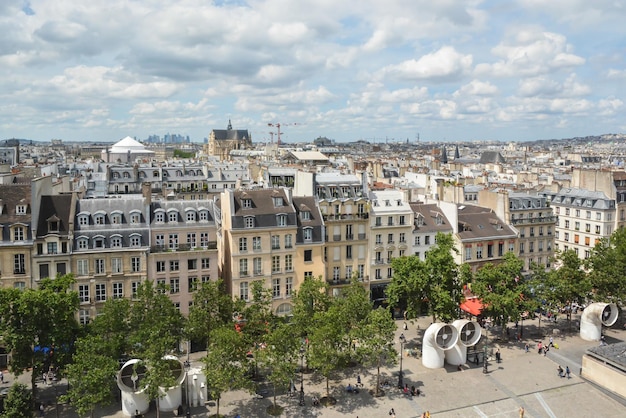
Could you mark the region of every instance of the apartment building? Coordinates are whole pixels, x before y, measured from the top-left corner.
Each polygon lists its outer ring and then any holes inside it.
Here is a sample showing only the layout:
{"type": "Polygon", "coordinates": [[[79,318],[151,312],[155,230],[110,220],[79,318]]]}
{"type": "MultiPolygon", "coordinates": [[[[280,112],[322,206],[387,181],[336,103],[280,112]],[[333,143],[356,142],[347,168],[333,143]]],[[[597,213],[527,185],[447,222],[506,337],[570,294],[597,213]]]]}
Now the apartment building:
{"type": "Polygon", "coordinates": [[[373,300],[381,300],[385,298],[385,289],[393,277],[393,270],[391,263],[394,258],[411,255],[411,243],[413,224],[413,212],[409,203],[405,201],[403,192],[395,190],[384,190],[369,192],[370,214],[369,224],[370,232],[369,248],[370,260],[370,271],[371,275],[370,284],[371,296],[373,300]]]}
{"type": "Polygon", "coordinates": [[[520,232],[517,247],[518,255],[524,262],[523,271],[528,272],[534,262],[546,268],[550,267],[554,255],[555,237],[557,218],[546,197],[537,193],[522,193],[499,189],[494,191],[484,190],[479,193],[478,200],[479,205],[493,209],[499,217],[514,227],[520,232]]]}
{"type": "Polygon", "coordinates": [[[162,199],[150,202],[150,247],[147,272],[149,278],[156,281],[156,285],[167,291],[172,302],[184,315],[188,315],[193,299],[193,293],[198,289],[198,284],[219,279],[219,265],[214,204],[213,200],[168,200],[162,199]]]}
{"type": "Polygon", "coordinates": [[[313,223],[320,223],[321,216],[313,211],[311,203],[302,202],[308,209],[297,213],[289,190],[283,188],[234,191],[228,189],[222,193],[220,199],[221,221],[218,225],[221,265],[221,273],[234,297],[247,301],[251,301],[251,286],[254,281],[262,281],[265,288],[272,290],[273,308],[276,314],[287,315],[292,311],[291,298],[300,281],[304,279],[304,272],[320,270],[307,270],[321,255],[322,227],[313,223]],[[317,242],[317,258],[303,246],[317,242]],[[304,270],[298,278],[296,264],[304,270]]]}
{"type": "Polygon", "coordinates": [[[22,184],[18,183],[14,184],[0,184],[0,229],[2,233],[2,241],[0,245],[0,281],[3,287],[16,287],[22,289],[32,286],[32,273],[31,256],[33,244],[33,238],[31,224],[32,217],[31,208],[31,187],[30,182],[22,184]]]}
{"type": "Polygon", "coordinates": [[[36,235],[34,243],[34,251],[32,257],[35,281],[50,277],[51,278],[71,272],[71,253],[73,238],[76,198],[76,194],[64,194],[60,195],[46,195],[41,197],[39,203],[38,219],[36,225],[36,235]]]}
{"type": "Polygon", "coordinates": [[[326,270],[325,278],[331,287],[333,294],[338,294],[341,287],[346,286],[354,276],[367,286],[370,279],[370,265],[368,261],[369,231],[369,210],[367,182],[354,175],[337,173],[317,173],[311,178],[315,197],[318,199],[319,205],[324,221],[327,237],[325,252],[326,270]]]}
{"type": "Polygon", "coordinates": [[[147,279],[147,260],[150,247],[148,203],[142,195],[124,195],[110,198],[80,199],[76,202],[72,256],[72,270],[76,278],[80,302],[79,319],[80,323],[88,323],[108,299],[131,298],[141,282],[147,279]]]}
{"type": "Polygon", "coordinates": [[[544,193],[555,213],[559,217],[555,232],[555,240],[554,244],[555,250],[563,251],[571,249],[582,259],[590,257],[592,248],[603,238],[610,237],[616,226],[616,199],[609,198],[603,191],[593,191],[576,188],[564,188],[557,192],[548,192],[544,193]]]}
{"type": "MultiPolygon", "coordinates": [[[[285,295],[290,296],[293,294],[293,290],[297,290],[304,279],[311,278],[324,278],[325,272],[325,263],[324,259],[325,243],[325,229],[324,224],[317,200],[313,197],[299,197],[293,196],[293,203],[296,210],[298,226],[298,231],[296,237],[295,279],[290,288],[289,283],[285,283],[285,295]]],[[[273,288],[274,293],[280,294],[280,292],[275,292],[276,288],[273,288]]]]}
{"type": "Polygon", "coordinates": [[[432,246],[436,244],[435,240],[437,233],[453,233],[453,227],[442,210],[435,204],[426,204],[425,203],[409,203],[412,211],[412,231],[410,240],[411,244],[411,254],[416,256],[425,261],[426,253],[432,246]]]}
{"type": "Polygon", "coordinates": [[[455,242],[459,253],[454,255],[457,263],[468,263],[472,271],[476,271],[485,265],[497,263],[502,260],[506,252],[516,252],[518,231],[503,220],[491,209],[479,206],[469,205],[459,205],[455,216],[447,216],[457,220],[457,228],[454,235],[455,242]]]}

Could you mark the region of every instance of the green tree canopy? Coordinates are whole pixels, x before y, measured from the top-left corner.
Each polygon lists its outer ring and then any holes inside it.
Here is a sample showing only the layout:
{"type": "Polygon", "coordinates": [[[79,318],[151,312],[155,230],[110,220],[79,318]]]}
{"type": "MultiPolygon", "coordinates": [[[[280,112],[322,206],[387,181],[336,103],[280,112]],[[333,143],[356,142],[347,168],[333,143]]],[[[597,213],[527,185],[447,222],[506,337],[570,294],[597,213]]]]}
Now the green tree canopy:
{"type": "Polygon", "coordinates": [[[47,278],[39,281],[39,288],[22,290],[11,288],[0,288],[0,323],[3,339],[7,349],[13,354],[9,367],[12,373],[19,375],[27,369],[32,368],[31,383],[34,397],[36,397],[35,377],[43,371],[47,371],[49,366],[53,365],[62,369],[71,359],[73,343],[78,333],[78,325],[75,315],[79,305],[78,292],[70,290],[74,280],[73,275],[63,275],[53,279],[47,278]]]}
{"type": "Polygon", "coordinates": [[[34,400],[32,392],[27,387],[27,386],[20,383],[14,383],[10,388],[6,398],[4,400],[4,410],[0,416],[3,418],[31,418],[33,415],[33,408],[34,400]]]}
{"type": "MultiPolygon", "coordinates": [[[[507,252],[500,264],[487,264],[476,272],[472,284],[472,292],[481,299],[484,305],[483,315],[494,319],[496,323],[505,323],[510,319],[514,320],[518,319],[525,308],[524,296],[529,294],[529,287],[522,277],[523,262],[511,252],[507,252]]],[[[504,335],[505,326],[501,328],[504,335]]]]}
{"type": "Polygon", "coordinates": [[[462,296],[458,268],[453,256],[456,249],[451,234],[438,233],[436,237],[436,244],[430,248],[422,262],[417,255],[392,259],[392,265],[394,273],[392,280],[386,290],[390,305],[394,306],[400,303],[406,303],[407,317],[419,316],[423,302],[427,304],[429,313],[434,321],[438,318],[446,322],[458,317],[458,305],[462,296]]]}
{"type": "Polygon", "coordinates": [[[589,271],[590,282],[593,289],[593,297],[595,301],[617,303],[621,305],[626,298],[626,281],[622,279],[626,270],[626,228],[620,228],[615,231],[609,239],[604,239],[594,247],[591,256],[587,261],[586,266],[589,271]]]}

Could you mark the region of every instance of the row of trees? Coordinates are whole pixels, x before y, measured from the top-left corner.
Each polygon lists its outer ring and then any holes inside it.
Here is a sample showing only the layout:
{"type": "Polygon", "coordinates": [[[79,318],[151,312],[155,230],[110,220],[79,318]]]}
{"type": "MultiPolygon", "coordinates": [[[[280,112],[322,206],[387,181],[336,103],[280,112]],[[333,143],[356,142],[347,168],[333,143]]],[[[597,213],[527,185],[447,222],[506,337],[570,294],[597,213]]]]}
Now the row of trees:
{"type": "Polygon", "coordinates": [[[436,243],[427,253],[424,261],[415,256],[402,257],[393,260],[394,276],[387,290],[390,306],[405,305],[408,316],[416,316],[426,309],[433,319],[447,322],[458,317],[459,307],[468,289],[484,303],[483,317],[493,319],[497,324],[509,320],[517,321],[523,318],[524,313],[540,309],[555,310],[562,307],[567,308],[567,320],[571,320],[572,305],[590,302],[613,302],[621,306],[626,294],[626,283],[622,278],[626,268],[626,231],[620,228],[608,239],[601,241],[594,249],[589,259],[583,260],[572,250],[557,253],[553,264],[559,267],[549,270],[534,264],[529,275],[523,276],[523,261],[511,253],[507,253],[499,264],[488,264],[473,273],[467,264],[457,265],[453,255],[456,250],[451,235],[437,234],[436,243]]]}
{"type": "MultiPolygon", "coordinates": [[[[149,280],[141,285],[133,300],[109,300],[92,323],[85,327],[79,326],[75,319],[79,301],[72,275],[42,280],[36,290],[0,289],[0,331],[4,344],[13,357],[9,366],[15,376],[32,369],[32,394],[36,398],[35,378],[53,365],[65,373],[71,384],[67,399],[81,415],[94,410],[95,406],[110,403],[116,391],[114,378],[124,357],[140,358],[148,367],[144,382],[148,396],[158,402],[159,388],[174,385],[169,366],[162,356],[176,351],[181,342],[186,340],[203,341],[208,349],[203,361],[211,394],[218,402],[223,392],[234,388],[255,389],[249,375],[261,368],[276,387],[284,387],[293,377],[299,359],[326,377],[329,393],[329,379],[334,371],[352,362],[378,366],[396,359],[393,343],[395,324],[386,309],[374,310],[366,291],[357,281],[345,288],[339,297],[331,297],[324,280],[307,278],[295,296],[293,316],[289,322],[272,314],[271,295],[258,281],[252,285],[253,300],[248,303],[233,299],[225,292],[221,281],[202,284],[195,294],[189,318],[184,318],[172,305],[165,288],[156,287],[149,280]]],[[[626,231],[621,229],[595,247],[590,258],[582,262],[572,250],[559,253],[555,264],[561,267],[548,271],[535,265],[529,277],[522,276],[522,262],[510,252],[498,265],[489,264],[474,273],[465,265],[457,266],[453,256],[455,249],[451,235],[437,234],[436,242],[423,261],[414,256],[393,259],[394,277],[387,289],[389,305],[406,307],[407,314],[413,317],[425,310],[436,320],[447,322],[458,317],[465,284],[485,305],[483,315],[497,321],[521,319],[524,312],[594,301],[610,301],[621,305],[626,293],[626,281],[621,280],[626,267],[626,231]]]]}
{"type": "Polygon", "coordinates": [[[110,404],[118,393],[115,378],[123,359],[138,358],[147,371],[141,381],[149,398],[158,402],[163,393],[159,388],[175,387],[170,365],[164,356],[177,353],[182,342],[192,340],[206,344],[206,355],[201,359],[211,397],[216,400],[219,414],[219,401],[225,391],[235,389],[255,390],[253,375],[262,374],[277,389],[285,388],[294,377],[299,361],[320,372],[328,381],[334,371],[352,362],[362,362],[379,366],[385,361],[393,363],[397,354],[392,346],[395,324],[387,310],[374,310],[365,289],[357,281],[345,288],[339,297],[330,297],[326,283],[320,279],[307,279],[294,297],[294,312],[290,321],[272,314],[272,293],[259,281],[251,285],[252,302],[233,299],[227,294],[221,281],[199,284],[188,318],[183,317],[170,301],[166,287],[155,286],[150,280],[142,283],[132,301],[125,299],[108,300],[92,323],[81,328],[75,320],[79,304],[77,292],[71,290],[74,280],[71,274],[41,281],[39,289],[0,289],[0,331],[7,348],[13,354],[9,368],[16,375],[32,369],[32,395],[36,399],[36,377],[51,367],[58,368],[68,379],[70,386],[64,400],[70,403],[80,415],[92,413],[97,406],[110,404]]]}

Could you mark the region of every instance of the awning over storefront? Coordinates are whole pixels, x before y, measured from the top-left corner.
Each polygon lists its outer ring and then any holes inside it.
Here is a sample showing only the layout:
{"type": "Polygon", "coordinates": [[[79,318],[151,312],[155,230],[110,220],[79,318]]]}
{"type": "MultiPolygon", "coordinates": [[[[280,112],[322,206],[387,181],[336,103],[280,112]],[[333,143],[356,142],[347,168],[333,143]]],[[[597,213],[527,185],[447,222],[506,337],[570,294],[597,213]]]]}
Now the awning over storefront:
{"type": "Polygon", "coordinates": [[[466,299],[463,303],[460,304],[460,309],[472,315],[476,316],[480,315],[484,307],[482,301],[477,298],[466,299]]]}

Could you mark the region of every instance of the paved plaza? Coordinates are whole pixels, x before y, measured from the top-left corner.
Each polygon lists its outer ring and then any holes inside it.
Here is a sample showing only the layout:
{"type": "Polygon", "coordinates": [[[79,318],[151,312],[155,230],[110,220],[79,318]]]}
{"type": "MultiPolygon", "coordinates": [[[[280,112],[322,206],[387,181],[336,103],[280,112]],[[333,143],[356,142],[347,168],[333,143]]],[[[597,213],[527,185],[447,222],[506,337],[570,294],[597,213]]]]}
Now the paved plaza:
{"type": "MultiPolygon", "coordinates": [[[[424,393],[418,397],[405,396],[397,387],[399,366],[381,369],[381,380],[387,380],[393,385],[382,397],[374,398],[366,389],[375,387],[375,368],[354,367],[337,374],[331,382],[331,395],[338,400],[336,405],[327,407],[311,407],[311,396],[325,397],[326,380],[315,374],[304,374],[304,385],[307,407],[298,406],[298,397],[278,396],[278,403],[286,408],[282,417],[355,417],[364,418],[389,416],[389,409],[394,408],[397,418],[418,417],[427,410],[434,417],[519,417],[519,407],[525,408],[525,418],[546,417],[626,417],[626,400],[605,391],[579,377],[583,352],[599,343],[582,341],[576,332],[564,333],[553,338],[560,348],[550,350],[546,356],[537,354],[536,343],[541,340],[547,342],[549,337],[539,338],[543,334],[549,334],[556,325],[543,322],[541,333],[537,330],[538,320],[524,321],[524,335],[521,342],[500,343],[490,334],[488,348],[490,352],[500,347],[502,362],[497,364],[493,358],[489,362],[488,373],[484,374],[482,365],[472,364],[462,370],[450,366],[440,369],[427,369],[422,366],[420,359],[409,355],[406,351],[403,359],[404,381],[410,386],[414,385],[424,393]],[[361,376],[365,389],[356,394],[349,394],[344,390],[348,383],[355,384],[357,375],[361,376]],[[557,366],[568,366],[572,372],[570,379],[558,377],[557,366]],[[526,353],[523,346],[528,342],[531,351],[526,353]]],[[[270,417],[265,411],[272,401],[271,397],[262,398],[245,392],[235,391],[226,394],[221,401],[220,414],[230,417],[240,414],[242,418],[270,417]]],[[[420,346],[422,333],[430,323],[430,318],[421,318],[416,321],[408,321],[408,331],[402,330],[404,321],[399,321],[396,338],[403,332],[407,340],[404,348],[409,349],[420,346]]],[[[56,417],[53,388],[45,385],[43,396],[49,400],[45,416],[56,417]]],[[[626,330],[611,329],[606,332],[607,343],[626,341],[626,330]]],[[[96,412],[95,417],[123,417],[119,404],[96,412]]],[[[213,403],[192,409],[192,417],[205,417],[217,411],[213,403]]],[[[60,417],[77,417],[61,405],[58,412],[60,417]]],[[[12,377],[5,372],[5,387],[11,383],[12,377]]],[[[172,413],[160,413],[163,418],[174,417],[172,413]]],[[[558,326],[565,330],[567,324],[563,319],[558,326]]],[[[27,383],[29,376],[24,375],[18,379],[27,383]]],[[[145,417],[156,417],[156,412],[152,411],[145,417]]]]}

